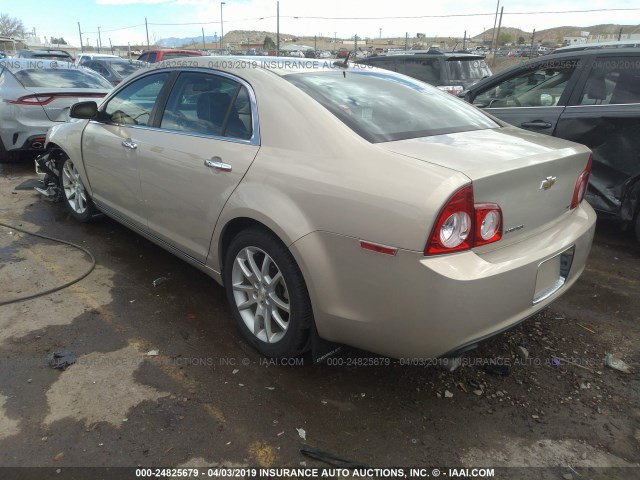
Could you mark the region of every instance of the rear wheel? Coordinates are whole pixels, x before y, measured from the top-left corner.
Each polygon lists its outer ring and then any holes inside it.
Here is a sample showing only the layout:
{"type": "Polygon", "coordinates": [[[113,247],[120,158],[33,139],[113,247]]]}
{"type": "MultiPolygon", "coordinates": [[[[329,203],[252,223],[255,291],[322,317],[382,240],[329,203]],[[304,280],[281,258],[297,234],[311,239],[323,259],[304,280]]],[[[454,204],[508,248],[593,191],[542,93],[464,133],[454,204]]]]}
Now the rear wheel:
{"type": "Polygon", "coordinates": [[[237,325],[245,339],[261,353],[268,357],[278,358],[298,356],[307,350],[313,318],[311,304],[306,286],[300,270],[288,249],[277,237],[263,230],[251,229],[239,233],[231,242],[228,248],[224,265],[224,281],[226,293],[237,325]]]}
{"type": "Polygon", "coordinates": [[[65,155],[58,160],[59,179],[63,200],[73,217],[82,222],[88,222],[92,220],[97,211],[96,207],[86,191],[74,162],[65,155]]]}

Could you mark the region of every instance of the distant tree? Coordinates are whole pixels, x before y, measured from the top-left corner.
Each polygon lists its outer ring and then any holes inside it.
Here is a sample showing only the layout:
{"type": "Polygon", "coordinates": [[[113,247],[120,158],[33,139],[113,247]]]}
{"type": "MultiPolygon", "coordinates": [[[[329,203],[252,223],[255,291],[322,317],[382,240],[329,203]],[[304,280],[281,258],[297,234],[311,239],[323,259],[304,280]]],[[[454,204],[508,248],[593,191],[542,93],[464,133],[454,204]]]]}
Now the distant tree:
{"type": "Polygon", "coordinates": [[[498,44],[500,45],[504,45],[513,41],[513,36],[506,32],[504,32],[499,35],[498,40],[498,44]]]}
{"type": "Polygon", "coordinates": [[[274,50],[276,49],[276,45],[272,38],[270,36],[266,36],[263,43],[263,48],[268,51],[274,50]]]}
{"type": "Polygon", "coordinates": [[[63,37],[58,38],[54,37],[51,37],[50,42],[51,44],[62,45],[67,45],[67,43],[64,39],[63,37]]]}
{"type": "Polygon", "coordinates": [[[518,44],[524,44],[525,42],[525,38],[523,36],[519,36],[518,39],[518,44]]]}
{"type": "Polygon", "coordinates": [[[25,32],[25,28],[23,22],[17,18],[11,17],[7,13],[2,13],[0,16],[0,35],[10,37],[20,37],[24,36],[25,32]]]}

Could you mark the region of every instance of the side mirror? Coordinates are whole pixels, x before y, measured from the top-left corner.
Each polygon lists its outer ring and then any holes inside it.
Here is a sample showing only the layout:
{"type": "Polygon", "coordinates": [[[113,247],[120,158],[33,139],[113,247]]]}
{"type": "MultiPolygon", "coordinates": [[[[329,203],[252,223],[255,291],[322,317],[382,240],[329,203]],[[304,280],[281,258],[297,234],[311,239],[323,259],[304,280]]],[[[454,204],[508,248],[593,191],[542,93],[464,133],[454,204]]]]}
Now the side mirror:
{"type": "Polygon", "coordinates": [[[83,102],[78,102],[71,106],[69,117],[73,118],[80,119],[96,119],[98,111],[96,101],[85,101],[83,102]]]}

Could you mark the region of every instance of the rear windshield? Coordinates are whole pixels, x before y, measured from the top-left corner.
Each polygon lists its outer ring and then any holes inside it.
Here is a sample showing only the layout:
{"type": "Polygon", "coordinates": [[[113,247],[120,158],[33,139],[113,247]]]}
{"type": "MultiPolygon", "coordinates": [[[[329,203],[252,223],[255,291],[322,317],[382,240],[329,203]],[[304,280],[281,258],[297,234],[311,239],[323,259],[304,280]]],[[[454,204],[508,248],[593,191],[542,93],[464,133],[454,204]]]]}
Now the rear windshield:
{"type": "Polygon", "coordinates": [[[492,128],[496,128],[500,126],[477,109],[450,95],[411,78],[390,73],[349,71],[344,76],[342,71],[291,74],[283,77],[301,89],[325,107],[355,132],[372,143],[384,142],[443,134],[492,128]]]}
{"type": "Polygon", "coordinates": [[[99,75],[82,69],[72,68],[67,69],[27,69],[14,72],[15,77],[26,87],[43,87],[66,88],[111,88],[111,84],[99,75]]]}
{"type": "Polygon", "coordinates": [[[140,62],[136,63],[120,62],[110,62],[110,65],[115,72],[124,77],[129,75],[133,73],[144,66],[144,64],[140,62]]]}
{"type": "Polygon", "coordinates": [[[455,80],[478,80],[491,75],[491,71],[483,59],[457,59],[453,58],[446,61],[450,79],[455,80]]]}

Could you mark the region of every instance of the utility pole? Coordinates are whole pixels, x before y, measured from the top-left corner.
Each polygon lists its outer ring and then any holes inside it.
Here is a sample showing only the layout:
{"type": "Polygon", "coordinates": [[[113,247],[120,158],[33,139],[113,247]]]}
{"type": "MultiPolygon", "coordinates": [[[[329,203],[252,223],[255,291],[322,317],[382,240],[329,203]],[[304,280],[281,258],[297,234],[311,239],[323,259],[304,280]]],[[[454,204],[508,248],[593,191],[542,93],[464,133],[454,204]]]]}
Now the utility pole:
{"type": "Polygon", "coordinates": [[[623,27],[621,27],[619,31],[618,37],[618,41],[622,40],[621,39],[622,34],[623,30],[623,27]]]}
{"type": "Polygon", "coordinates": [[[405,37],[405,51],[409,50],[408,49],[408,32],[406,32],[405,37]]]}
{"type": "Polygon", "coordinates": [[[530,48],[530,52],[531,56],[534,48],[535,35],[536,31],[537,30],[533,29],[530,48]]]}
{"type": "Polygon", "coordinates": [[[202,37],[203,51],[206,47],[205,46],[205,40],[204,29],[202,26],[202,37]]]}
{"type": "Polygon", "coordinates": [[[466,48],[466,33],[467,33],[465,29],[464,33],[463,42],[463,50],[467,49],[466,48]]]}
{"type": "Polygon", "coordinates": [[[379,31],[379,39],[381,39],[381,33],[382,29],[380,26],[379,31]]]}
{"type": "Polygon", "coordinates": [[[277,29],[276,50],[276,56],[279,57],[280,47],[280,32],[279,25],[280,21],[279,8],[279,1],[277,1],[277,29]]]}
{"type": "Polygon", "coordinates": [[[223,46],[224,31],[223,24],[223,5],[227,3],[225,2],[221,2],[220,7],[220,15],[221,21],[220,19],[221,27],[221,46],[223,46]]]}
{"type": "Polygon", "coordinates": [[[78,26],[79,36],[80,40],[81,52],[84,52],[83,46],[82,35],[81,31],[80,22],[77,22],[78,26]]]}
{"type": "Polygon", "coordinates": [[[317,35],[314,35],[314,55],[316,50],[317,52],[317,35]]]}
{"type": "Polygon", "coordinates": [[[497,43],[496,34],[496,26],[498,14],[498,12],[500,5],[500,0],[498,0],[497,4],[495,17],[494,20],[494,24],[492,32],[492,38],[491,42],[490,49],[494,51],[494,59],[495,57],[495,51],[496,47],[495,44],[497,43]]]}
{"type": "Polygon", "coordinates": [[[147,19],[145,16],[145,24],[146,34],[147,46],[147,50],[150,50],[149,37],[148,26],[147,19]]]}
{"type": "Polygon", "coordinates": [[[499,20],[497,33],[496,38],[496,45],[493,53],[493,57],[492,66],[495,66],[496,58],[496,54],[498,39],[500,31],[504,7],[501,7],[500,15],[499,20]]]}
{"type": "Polygon", "coordinates": [[[358,47],[358,38],[357,33],[354,37],[354,51],[357,51],[358,47]]]}
{"type": "Polygon", "coordinates": [[[112,46],[111,38],[109,38],[109,42],[111,51],[112,56],[114,53],[113,44],[112,46]]]}
{"type": "Polygon", "coordinates": [[[98,53],[100,53],[102,45],[101,42],[101,38],[100,27],[98,27],[98,53]]]}

